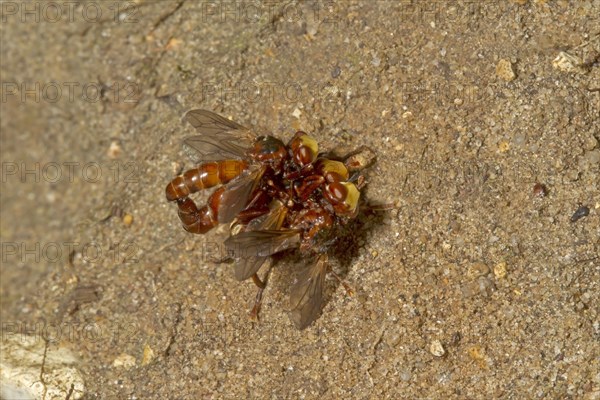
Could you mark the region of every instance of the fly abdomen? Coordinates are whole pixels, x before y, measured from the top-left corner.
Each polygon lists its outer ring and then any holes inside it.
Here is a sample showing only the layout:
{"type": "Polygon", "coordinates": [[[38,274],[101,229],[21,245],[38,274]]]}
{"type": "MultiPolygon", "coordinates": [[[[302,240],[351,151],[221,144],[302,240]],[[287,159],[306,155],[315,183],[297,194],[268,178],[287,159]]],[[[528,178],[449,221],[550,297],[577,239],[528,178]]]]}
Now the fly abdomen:
{"type": "Polygon", "coordinates": [[[222,160],[224,161],[209,162],[201,164],[197,167],[189,170],[173,179],[167,186],[165,191],[167,200],[172,201],[181,199],[204,189],[213,187],[219,184],[225,184],[238,176],[248,168],[248,162],[241,160],[222,160]]]}
{"type": "Polygon", "coordinates": [[[197,234],[204,234],[213,228],[218,225],[218,211],[221,204],[222,195],[225,190],[224,188],[219,188],[209,197],[207,205],[206,205],[199,209],[197,207],[193,200],[187,197],[177,200],[177,202],[179,209],[178,215],[186,231],[197,234]]]}

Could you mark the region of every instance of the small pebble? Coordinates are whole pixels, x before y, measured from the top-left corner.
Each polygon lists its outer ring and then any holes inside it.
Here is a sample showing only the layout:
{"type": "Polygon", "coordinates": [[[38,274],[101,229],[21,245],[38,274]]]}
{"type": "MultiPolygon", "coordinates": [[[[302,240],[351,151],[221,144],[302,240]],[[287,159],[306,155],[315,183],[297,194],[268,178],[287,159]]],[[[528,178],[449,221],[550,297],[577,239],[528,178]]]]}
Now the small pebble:
{"type": "Polygon", "coordinates": [[[125,214],[123,217],[123,222],[126,226],[130,226],[132,224],[133,220],[133,216],[130,214],[125,214]]]}
{"type": "Polygon", "coordinates": [[[445,354],[445,350],[442,344],[438,339],[432,341],[430,345],[430,349],[429,349],[431,353],[432,354],[437,357],[441,357],[445,354]]]}
{"type": "Polygon", "coordinates": [[[512,64],[509,60],[501,59],[498,63],[496,67],[496,75],[504,80],[508,82],[513,81],[516,77],[512,64]]]}
{"type": "Polygon", "coordinates": [[[112,159],[115,159],[119,157],[122,151],[121,147],[117,141],[112,141],[107,152],[107,156],[112,159]]]}
{"type": "Polygon", "coordinates": [[[589,216],[589,208],[586,206],[580,206],[577,210],[572,216],[570,220],[572,221],[570,222],[575,222],[582,218],[587,216],[588,214],[589,216]]]}
{"type": "Polygon", "coordinates": [[[498,150],[502,153],[506,152],[509,150],[510,146],[509,142],[507,140],[503,140],[498,143],[498,150]]]}
{"type": "Polygon", "coordinates": [[[143,352],[143,356],[141,364],[143,365],[147,365],[151,362],[155,355],[153,349],[147,344],[145,344],[143,352]]]}
{"type": "Polygon", "coordinates": [[[505,277],[507,273],[506,268],[507,265],[506,262],[499,262],[494,268],[494,274],[497,279],[501,279],[505,277]]]}

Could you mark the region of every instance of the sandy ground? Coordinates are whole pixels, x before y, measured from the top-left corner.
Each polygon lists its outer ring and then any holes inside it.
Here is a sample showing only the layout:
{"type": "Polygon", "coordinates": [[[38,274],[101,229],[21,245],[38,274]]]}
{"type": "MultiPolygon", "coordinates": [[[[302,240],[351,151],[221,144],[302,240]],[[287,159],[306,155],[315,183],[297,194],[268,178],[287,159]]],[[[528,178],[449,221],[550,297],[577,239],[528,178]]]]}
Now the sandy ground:
{"type": "Polygon", "coordinates": [[[74,353],[85,384],[84,399],[315,398],[600,399],[600,144],[600,1],[396,2],[209,3],[185,0],[175,1],[47,3],[2,2],[1,36],[2,112],[1,273],[2,341],[22,335],[44,341],[47,353],[65,347],[74,353]],[[364,197],[374,203],[395,203],[395,210],[361,217],[334,267],[357,292],[352,297],[332,278],[322,316],[307,330],[296,331],[286,313],[291,263],[275,269],[267,290],[259,324],[247,318],[256,291],[251,282],[236,282],[227,266],[211,262],[227,232],[224,227],[203,237],[184,233],[173,205],[165,202],[164,187],[179,171],[192,165],[181,149],[181,140],[194,131],[180,121],[184,110],[203,107],[287,139],[299,127],[317,137],[323,147],[369,145],[378,152],[378,163],[368,171],[364,197]],[[575,222],[571,218],[581,205],[590,211],[575,222]],[[552,62],[563,51],[565,61],[552,62]]]}

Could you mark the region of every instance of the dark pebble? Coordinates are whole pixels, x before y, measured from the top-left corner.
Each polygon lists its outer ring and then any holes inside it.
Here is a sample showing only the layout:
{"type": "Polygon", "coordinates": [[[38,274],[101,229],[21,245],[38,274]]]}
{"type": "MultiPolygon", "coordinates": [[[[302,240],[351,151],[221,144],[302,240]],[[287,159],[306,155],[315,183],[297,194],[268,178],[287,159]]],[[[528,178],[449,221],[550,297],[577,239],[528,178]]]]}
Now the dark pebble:
{"type": "Polygon", "coordinates": [[[588,215],[589,215],[589,208],[586,206],[580,206],[577,210],[572,216],[570,220],[572,221],[570,222],[575,222],[584,217],[588,215]]]}

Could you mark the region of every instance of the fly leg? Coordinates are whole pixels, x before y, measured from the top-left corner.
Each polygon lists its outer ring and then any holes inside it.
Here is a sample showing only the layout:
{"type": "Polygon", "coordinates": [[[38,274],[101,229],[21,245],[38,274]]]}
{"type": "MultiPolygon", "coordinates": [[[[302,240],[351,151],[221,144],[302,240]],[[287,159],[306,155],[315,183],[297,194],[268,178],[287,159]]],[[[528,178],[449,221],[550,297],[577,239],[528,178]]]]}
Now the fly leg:
{"type": "Polygon", "coordinates": [[[249,314],[250,318],[257,321],[259,320],[259,312],[261,307],[262,301],[262,296],[268,282],[268,280],[272,267],[274,263],[273,263],[272,259],[270,259],[268,268],[262,281],[259,277],[257,272],[252,276],[252,280],[258,288],[258,290],[255,299],[254,305],[252,309],[249,314]]]}
{"type": "Polygon", "coordinates": [[[354,295],[354,291],[351,286],[346,283],[334,270],[329,267],[329,271],[339,282],[343,286],[346,291],[348,296],[352,296],[354,295]]]}

